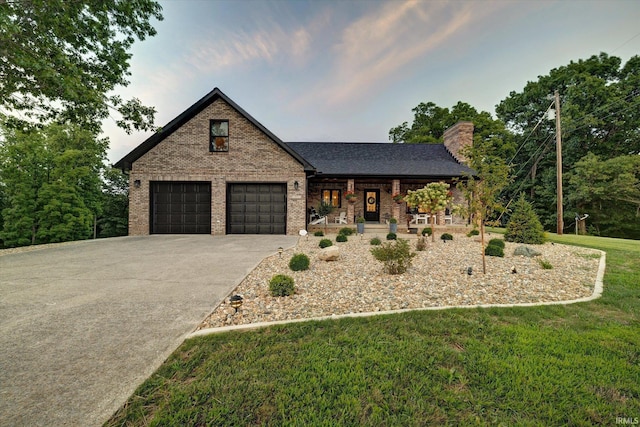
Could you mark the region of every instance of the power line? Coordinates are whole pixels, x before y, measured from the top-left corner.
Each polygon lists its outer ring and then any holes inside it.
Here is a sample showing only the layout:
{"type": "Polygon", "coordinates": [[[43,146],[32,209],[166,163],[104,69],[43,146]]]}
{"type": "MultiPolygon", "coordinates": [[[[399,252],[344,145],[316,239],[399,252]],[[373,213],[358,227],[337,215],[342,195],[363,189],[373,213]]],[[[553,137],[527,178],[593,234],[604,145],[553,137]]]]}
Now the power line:
{"type": "Polygon", "coordinates": [[[542,121],[546,116],[549,111],[554,104],[554,102],[551,102],[551,103],[545,112],[526,138],[525,139],[516,152],[512,158],[508,163],[510,166],[517,155],[531,136],[535,131],[542,121]]]}

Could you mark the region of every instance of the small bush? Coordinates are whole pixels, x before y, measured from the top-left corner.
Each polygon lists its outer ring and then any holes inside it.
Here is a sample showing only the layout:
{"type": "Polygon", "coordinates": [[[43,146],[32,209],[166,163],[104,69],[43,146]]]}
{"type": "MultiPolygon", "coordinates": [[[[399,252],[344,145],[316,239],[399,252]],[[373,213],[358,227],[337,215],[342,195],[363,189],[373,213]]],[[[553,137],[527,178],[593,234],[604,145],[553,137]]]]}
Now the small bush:
{"type": "Polygon", "coordinates": [[[314,232],[314,236],[318,237],[322,237],[324,236],[324,232],[321,230],[319,230],[314,232]]]}
{"type": "Polygon", "coordinates": [[[342,234],[338,234],[336,237],[336,242],[347,242],[348,239],[346,235],[342,234]]]}
{"type": "Polygon", "coordinates": [[[383,262],[385,271],[390,274],[400,274],[406,272],[407,268],[411,265],[412,259],[416,254],[415,252],[411,252],[407,239],[400,239],[393,242],[385,243],[380,246],[371,249],[372,255],[379,261],[383,262]]]}
{"type": "Polygon", "coordinates": [[[308,255],[302,254],[294,254],[289,263],[289,268],[293,271],[301,271],[309,269],[310,261],[308,255]]]}
{"type": "Polygon", "coordinates": [[[427,245],[426,240],[424,236],[419,236],[416,243],[416,250],[418,251],[422,251],[426,250],[427,245]]]}
{"type": "Polygon", "coordinates": [[[539,264],[540,264],[542,268],[547,270],[549,269],[553,269],[553,267],[551,263],[546,260],[539,260],[539,264]]]}
{"type": "Polygon", "coordinates": [[[453,236],[449,233],[443,233],[440,238],[441,238],[441,240],[445,241],[449,240],[453,240],[453,236]]]}
{"type": "Polygon", "coordinates": [[[530,203],[526,201],[524,194],[521,194],[520,199],[514,204],[513,213],[507,224],[504,239],[511,242],[530,244],[541,244],[545,242],[544,230],[536,213],[530,203]]]}
{"type": "Polygon", "coordinates": [[[387,240],[396,240],[397,238],[397,234],[392,232],[391,232],[387,234],[386,237],[387,240]]]}
{"type": "Polygon", "coordinates": [[[339,230],[339,234],[341,234],[347,236],[353,235],[355,232],[354,228],[344,227],[339,230]]]}
{"type": "Polygon", "coordinates": [[[498,246],[503,249],[505,248],[505,243],[503,239],[496,238],[492,238],[494,239],[489,240],[488,245],[491,246],[498,246]]]}
{"type": "Polygon", "coordinates": [[[325,248],[333,245],[333,242],[329,239],[322,239],[321,241],[320,239],[319,246],[321,248],[325,248]]]}
{"type": "Polygon", "coordinates": [[[295,291],[294,284],[294,279],[289,276],[280,274],[275,276],[270,280],[269,284],[270,294],[275,297],[288,296],[293,295],[295,291]]]}
{"type": "Polygon", "coordinates": [[[490,256],[500,257],[504,257],[504,251],[502,247],[495,245],[488,245],[485,249],[485,255],[490,256]]]}
{"type": "Polygon", "coordinates": [[[473,229],[467,233],[467,236],[470,237],[476,236],[480,234],[479,230],[475,229],[473,229]]]}
{"type": "Polygon", "coordinates": [[[430,227],[425,227],[427,228],[423,228],[422,232],[421,230],[421,235],[424,236],[431,236],[432,232],[432,228],[430,227]]]}
{"type": "Polygon", "coordinates": [[[382,242],[381,241],[378,237],[375,237],[370,240],[370,244],[376,246],[381,245],[382,242]]]}

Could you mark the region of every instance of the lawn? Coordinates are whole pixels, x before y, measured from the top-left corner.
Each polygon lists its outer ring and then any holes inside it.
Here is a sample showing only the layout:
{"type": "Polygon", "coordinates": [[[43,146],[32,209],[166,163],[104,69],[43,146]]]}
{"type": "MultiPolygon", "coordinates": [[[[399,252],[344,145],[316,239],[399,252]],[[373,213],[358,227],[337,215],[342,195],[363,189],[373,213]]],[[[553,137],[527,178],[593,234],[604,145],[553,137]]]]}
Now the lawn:
{"type": "Polygon", "coordinates": [[[548,235],[551,241],[598,248],[608,252],[603,298],[590,302],[571,305],[518,308],[466,309],[415,312],[393,315],[291,324],[250,331],[218,334],[188,340],[144,383],[106,425],[320,425],[523,425],[528,426],[637,424],[640,417],[640,242],[636,241],[567,235],[548,235]]]}

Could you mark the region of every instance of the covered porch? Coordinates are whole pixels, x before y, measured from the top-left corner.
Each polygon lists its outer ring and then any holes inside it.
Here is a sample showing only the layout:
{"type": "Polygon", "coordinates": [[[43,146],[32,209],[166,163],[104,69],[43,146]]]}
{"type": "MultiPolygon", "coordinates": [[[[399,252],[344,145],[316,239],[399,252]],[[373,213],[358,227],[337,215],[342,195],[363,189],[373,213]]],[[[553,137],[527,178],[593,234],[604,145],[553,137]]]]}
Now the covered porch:
{"type": "Polygon", "coordinates": [[[428,214],[409,208],[405,202],[399,199],[405,196],[409,190],[416,190],[431,182],[437,182],[442,181],[450,184],[453,195],[453,201],[451,206],[435,215],[435,223],[440,226],[451,226],[464,227],[467,223],[463,217],[452,214],[453,204],[458,205],[466,203],[462,194],[456,187],[452,179],[409,179],[387,178],[311,178],[307,184],[307,216],[308,230],[326,226],[338,227],[355,224],[358,217],[363,217],[366,223],[373,225],[377,224],[386,225],[392,217],[398,220],[398,230],[423,228],[429,225],[432,221],[428,214]],[[325,215],[321,210],[321,202],[331,206],[331,212],[325,215]]]}

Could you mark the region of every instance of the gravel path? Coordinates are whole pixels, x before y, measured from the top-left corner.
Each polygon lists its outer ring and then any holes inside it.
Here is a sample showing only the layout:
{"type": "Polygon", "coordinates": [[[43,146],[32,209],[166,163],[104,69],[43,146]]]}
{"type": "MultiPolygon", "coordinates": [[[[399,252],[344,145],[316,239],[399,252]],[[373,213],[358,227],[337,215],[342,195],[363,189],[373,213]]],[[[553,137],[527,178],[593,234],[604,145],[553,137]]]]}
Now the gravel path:
{"type": "MultiPolygon", "coordinates": [[[[601,252],[591,249],[549,243],[531,246],[542,255],[532,258],[513,256],[514,249],[521,244],[506,243],[504,258],[486,257],[487,274],[482,274],[482,261],[479,239],[454,234],[454,240],[444,243],[438,239],[433,243],[428,239],[427,249],[417,253],[411,268],[402,275],[390,275],[383,272],[382,264],[371,255],[369,239],[374,236],[350,236],[348,242],[335,243],[335,235],[328,235],[340,249],[340,258],[335,261],[323,261],[318,258],[320,237],[310,236],[300,239],[295,248],[267,258],[234,290],[245,299],[237,315],[227,299],[202,322],[198,329],[263,322],[298,319],[363,312],[459,305],[532,303],[571,300],[590,296],[593,291],[601,252]],[[286,274],[295,278],[296,294],[289,297],[270,297],[268,283],[275,274],[286,274]],[[295,273],[289,269],[288,263],[293,253],[306,253],[311,261],[310,270],[295,273]],[[540,265],[542,259],[554,267],[546,270],[540,265]],[[467,267],[472,267],[472,276],[466,273],[467,267]],[[514,266],[517,273],[510,272],[514,266]]],[[[416,237],[410,236],[410,243],[415,249],[416,237]]]]}

